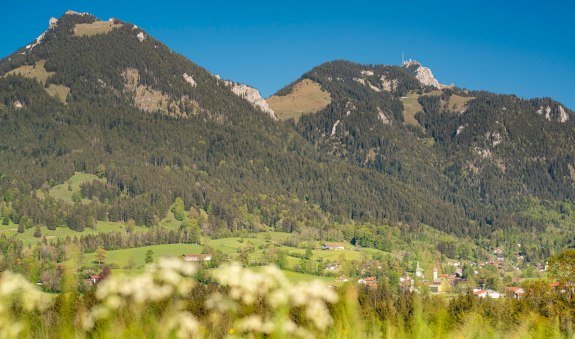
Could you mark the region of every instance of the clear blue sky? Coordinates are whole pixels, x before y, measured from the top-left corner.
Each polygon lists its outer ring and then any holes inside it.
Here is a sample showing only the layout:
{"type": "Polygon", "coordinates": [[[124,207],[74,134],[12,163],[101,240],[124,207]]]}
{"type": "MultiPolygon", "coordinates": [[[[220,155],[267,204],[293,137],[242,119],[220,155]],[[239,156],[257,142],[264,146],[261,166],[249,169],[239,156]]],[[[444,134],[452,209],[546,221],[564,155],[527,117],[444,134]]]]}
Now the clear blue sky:
{"type": "Polygon", "coordinates": [[[90,12],[102,19],[113,17],[134,23],[175,50],[212,72],[227,78],[254,86],[267,96],[299,77],[304,72],[325,61],[343,59],[372,64],[400,64],[402,52],[430,67],[441,82],[473,89],[483,89],[501,93],[513,93],[523,97],[550,96],[575,110],[575,4],[571,1],[372,1],[290,1],[276,3],[271,1],[151,1],[85,0],[79,1],[47,0],[3,0],[0,16],[3,28],[0,32],[0,55],[4,57],[32,40],[47,28],[48,18],[61,16],[68,9],[90,12]]]}

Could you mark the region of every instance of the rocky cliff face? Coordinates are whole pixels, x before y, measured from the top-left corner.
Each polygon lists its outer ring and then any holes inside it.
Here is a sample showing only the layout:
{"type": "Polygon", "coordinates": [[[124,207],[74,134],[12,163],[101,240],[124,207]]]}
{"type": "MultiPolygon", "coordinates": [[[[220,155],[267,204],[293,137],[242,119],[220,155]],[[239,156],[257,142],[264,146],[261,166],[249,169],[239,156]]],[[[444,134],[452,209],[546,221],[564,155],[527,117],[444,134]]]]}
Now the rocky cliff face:
{"type": "Polygon", "coordinates": [[[419,62],[415,61],[409,60],[402,65],[402,67],[409,71],[422,85],[427,86],[431,86],[439,89],[443,86],[439,82],[434,76],[430,68],[422,66],[419,62]]]}
{"type": "Polygon", "coordinates": [[[268,114],[275,120],[277,120],[275,113],[268,105],[265,99],[262,98],[258,90],[244,84],[236,83],[228,80],[224,80],[225,85],[231,89],[233,93],[249,102],[253,106],[268,114]]]}

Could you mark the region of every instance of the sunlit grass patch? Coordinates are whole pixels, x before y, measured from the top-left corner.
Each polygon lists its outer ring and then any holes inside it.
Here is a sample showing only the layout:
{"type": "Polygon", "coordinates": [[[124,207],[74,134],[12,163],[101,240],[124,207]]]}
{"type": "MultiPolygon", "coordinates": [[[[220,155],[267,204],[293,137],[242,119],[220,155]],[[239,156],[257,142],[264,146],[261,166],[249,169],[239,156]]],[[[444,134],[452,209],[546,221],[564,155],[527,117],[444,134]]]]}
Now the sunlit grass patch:
{"type": "Polygon", "coordinates": [[[73,29],[74,36],[81,36],[79,37],[87,36],[91,36],[99,34],[105,34],[111,32],[114,28],[118,28],[122,26],[121,24],[117,24],[111,21],[96,21],[91,23],[76,24],[73,29]]]}
{"type": "Polygon", "coordinates": [[[298,120],[302,114],[311,113],[315,113],[327,107],[331,102],[331,98],[330,94],[322,89],[320,84],[308,79],[305,79],[294,85],[292,92],[283,96],[273,96],[267,99],[268,104],[274,111],[279,119],[283,120],[292,119],[298,120]]]}

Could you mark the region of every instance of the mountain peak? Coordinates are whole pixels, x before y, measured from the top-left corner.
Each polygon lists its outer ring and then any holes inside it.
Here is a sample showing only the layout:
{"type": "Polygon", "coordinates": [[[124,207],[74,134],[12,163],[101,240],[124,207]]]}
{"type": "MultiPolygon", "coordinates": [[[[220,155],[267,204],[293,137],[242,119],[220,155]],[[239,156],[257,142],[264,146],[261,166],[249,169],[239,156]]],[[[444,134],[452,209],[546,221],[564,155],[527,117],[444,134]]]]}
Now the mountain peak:
{"type": "Polygon", "coordinates": [[[78,12],[71,10],[69,10],[65,12],[64,15],[68,15],[85,16],[94,16],[90,13],[86,12],[78,12]]]}
{"type": "Polygon", "coordinates": [[[445,86],[439,83],[439,82],[434,76],[430,68],[424,66],[419,62],[411,59],[403,62],[402,67],[411,73],[422,85],[427,86],[436,87],[434,88],[440,89],[445,86]]]}

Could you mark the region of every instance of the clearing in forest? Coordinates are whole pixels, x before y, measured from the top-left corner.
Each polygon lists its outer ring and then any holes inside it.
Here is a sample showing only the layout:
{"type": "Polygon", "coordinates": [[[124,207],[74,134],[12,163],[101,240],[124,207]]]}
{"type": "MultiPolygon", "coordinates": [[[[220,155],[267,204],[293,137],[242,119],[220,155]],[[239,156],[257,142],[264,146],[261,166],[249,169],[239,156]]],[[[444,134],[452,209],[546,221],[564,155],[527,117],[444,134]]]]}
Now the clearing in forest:
{"type": "Polygon", "coordinates": [[[290,94],[279,96],[275,95],[267,99],[268,104],[276,114],[277,117],[281,120],[294,119],[297,121],[302,114],[315,113],[327,107],[331,102],[331,97],[329,93],[323,90],[320,84],[309,79],[305,79],[295,84],[290,94]]]}

